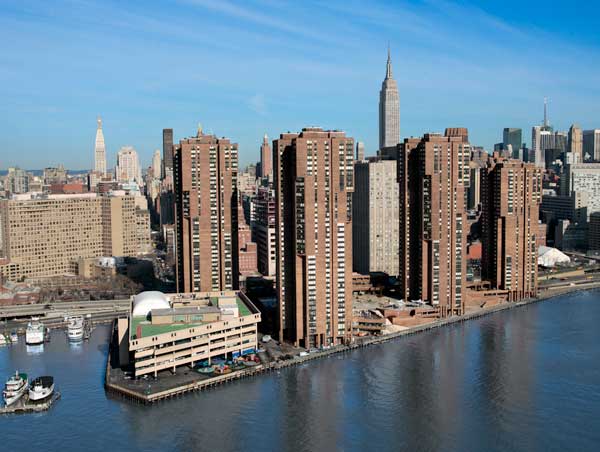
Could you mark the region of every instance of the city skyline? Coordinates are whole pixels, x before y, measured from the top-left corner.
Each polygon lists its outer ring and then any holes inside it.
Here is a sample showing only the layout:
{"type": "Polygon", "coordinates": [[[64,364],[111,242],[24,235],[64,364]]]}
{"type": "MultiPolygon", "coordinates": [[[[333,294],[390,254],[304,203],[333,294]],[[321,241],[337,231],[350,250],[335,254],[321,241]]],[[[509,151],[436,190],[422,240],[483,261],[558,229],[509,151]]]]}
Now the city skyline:
{"type": "Polygon", "coordinates": [[[128,144],[139,150],[142,166],[149,166],[153,151],[160,146],[162,128],[172,127],[177,141],[200,120],[208,130],[238,137],[241,165],[256,161],[262,135],[276,136],[281,130],[297,130],[313,123],[327,129],[340,129],[364,143],[368,155],[374,155],[378,140],[377,97],[389,40],[402,102],[402,139],[432,131],[442,132],[447,125],[470,128],[473,143],[490,149],[501,140],[504,127],[516,127],[526,130],[541,122],[541,100],[548,95],[554,129],[567,131],[573,121],[588,130],[599,126],[592,121],[600,114],[592,76],[597,46],[587,33],[568,34],[581,24],[573,6],[554,9],[551,13],[562,20],[559,32],[535,4],[485,7],[502,9],[485,11],[468,3],[458,6],[436,0],[424,3],[406,2],[392,5],[379,2],[359,14],[348,4],[288,6],[283,20],[278,20],[285,8],[277,3],[251,2],[243,5],[199,0],[180,2],[175,8],[94,2],[46,5],[33,1],[1,5],[3,38],[17,37],[16,45],[2,51],[3,60],[12,65],[1,76],[4,105],[0,116],[8,131],[0,139],[3,168],[15,165],[28,169],[63,164],[74,169],[93,168],[95,116],[103,116],[108,167],[113,167],[117,150],[128,144]],[[227,64],[233,68],[226,73],[208,74],[201,63],[209,58],[217,67],[227,64]],[[567,75],[543,68],[568,66],[579,74],[576,86],[567,75]],[[342,21],[345,31],[319,31],[331,20],[342,21]],[[163,72],[185,56],[190,70],[163,72]],[[545,65],[530,65],[531,57],[543,50],[545,65]],[[29,145],[31,135],[46,143],[42,151],[29,145]],[[298,28],[299,19],[310,15],[315,25],[298,28]],[[42,80],[33,75],[42,62],[47,76],[42,80]],[[226,32],[213,41],[211,30],[225,27],[226,32]],[[28,37],[16,32],[24,26],[34,31],[28,37]],[[431,105],[443,98],[442,107],[431,113],[431,105]],[[341,104],[326,102],[330,95],[340,99],[341,104]],[[207,33],[190,31],[192,22],[207,33]],[[158,30],[157,24],[180,24],[158,30]],[[25,62],[17,58],[19,54],[32,55],[25,62]],[[435,24],[436,36],[426,31],[435,24]],[[444,63],[445,72],[436,68],[444,63]]]}

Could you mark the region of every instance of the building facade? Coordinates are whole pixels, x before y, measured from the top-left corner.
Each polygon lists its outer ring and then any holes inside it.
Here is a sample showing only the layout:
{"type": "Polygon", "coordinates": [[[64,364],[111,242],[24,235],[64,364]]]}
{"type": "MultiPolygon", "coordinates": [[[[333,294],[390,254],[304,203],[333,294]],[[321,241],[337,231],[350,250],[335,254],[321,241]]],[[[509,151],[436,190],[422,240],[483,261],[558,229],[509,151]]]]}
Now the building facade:
{"type": "Polygon", "coordinates": [[[600,162],[600,129],[584,130],[583,135],[582,143],[583,150],[584,160],[581,160],[582,163],[586,161],[600,162]]]}
{"type": "Polygon", "coordinates": [[[141,185],[143,184],[139,159],[137,152],[132,146],[124,146],[118,151],[117,158],[117,164],[115,170],[115,176],[117,181],[123,183],[129,183],[134,182],[141,185]]]}
{"type": "Polygon", "coordinates": [[[399,273],[399,219],[400,203],[398,182],[396,178],[397,165],[395,160],[375,160],[367,161],[360,161],[355,164],[355,184],[353,198],[353,220],[352,224],[353,232],[353,270],[362,274],[368,274],[372,272],[383,272],[396,277],[399,273]]]}
{"type": "Polygon", "coordinates": [[[260,149],[260,172],[259,177],[264,178],[272,179],[272,153],[271,148],[268,141],[268,137],[265,133],[260,149]]]}
{"type": "Polygon", "coordinates": [[[163,144],[163,175],[166,177],[167,174],[171,174],[173,169],[173,143],[174,145],[173,136],[173,128],[167,128],[162,130],[163,144]]]}
{"type": "Polygon", "coordinates": [[[0,224],[3,241],[2,252],[4,257],[19,268],[17,277],[49,277],[77,273],[77,259],[104,256],[133,256],[150,251],[150,228],[148,211],[136,206],[135,196],[99,196],[95,194],[80,194],[78,195],[46,195],[33,197],[24,195],[5,200],[0,200],[0,224]]]}
{"type": "Polygon", "coordinates": [[[253,240],[257,246],[258,271],[264,276],[269,277],[274,277],[276,273],[276,237],[277,231],[275,213],[275,194],[273,189],[269,187],[262,187],[258,189],[257,196],[253,198],[254,212],[252,223],[252,228],[253,240]]]}
{"type": "Polygon", "coordinates": [[[398,89],[396,80],[393,77],[390,51],[388,48],[388,56],[386,68],[386,75],[380,92],[379,109],[379,149],[396,146],[400,141],[400,110],[398,89]]]}
{"type": "Polygon", "coordinates": [[[290,341],[297,345],[307,347],[335,344],[348,341],[351,337],[352,305],[352,196],[354,185],[354,140],[339,131],[325,131],[319,128],[305,128],[299,133],[285,133],[273,142],[276,225],[280,226],[276,237],[277,259],[277,277],[276,282],[279,301],[279,339],[290,341]]]}
{"type": "Polygon", "coordinates": [[[400,240],[399,279],[401,295],[407,300],[421,300],[439,308],[443,316],[463,313],[465,300],[467,216],[465,202],[465,191],[468,187],[469,175],[470,146],[463,136],[442,136],[438,134],[427,134],[422,138],[405,139],[403,144],[399,145],[398,174],[400,205],[406,207],[400,210],[400,240]]]}
{"type": "Polygon", "coordinates": [[[565,173],[565,181],[568,193],[570,194],[574,192],[583,193],[587,194],[587,207],[586,211],[588,219],[592,213],[600,211],[600,163],[584,163],[582,164],[567,165],[565,173]]]}
{"type": "Polygon", "coordinates": [[[165,295],[160,292],[152,291],[141,293],[132,298],[130,312],[127,318],[119,318],[117,324],[119,351],[119,362],[121,366],[132,366],[134,377],[151,374],[157,377],[158,371],[169,370],[175,373],[180,366],[193,367],[196,363],[204,362],[209,366],[213,358],[228,359],[256,352],[258,346],[257,327],[261,319],[260,313],[243,292],[227,291],[165,295]]]}
{"type": "Polygon", "coordinates": [[[522,146],[522,129],[518,128],[503,128],[503,143],[504,149],[508,149],[510,145],[512,153],[511,158],[518,158],[519,152],[522,146]]]}
{"type": "Polygon", "coordinates": [[[212,291],[238,289],[238,199],[237,184],[238,162],[238,145],[225,138],[218,138],[213,135],[205,135],[200,128],[196,136],[182,140],[174,148],[174,172],[175,216],[177,243],[177,254],[176,275],[178,292],[212,291]]]}
{"type": "Polygon", "coordinates": [[[517,301],[525,298],[537,296],[537,240],[542,181],[540,169],[533,165],[514,160],[494,158],[488,165],[482,178],[482,213],[481,217],[482,239],[482,279],[490,281],[493,288],[508,291],[508,301],[517,301]]]}
{"type": "Polygon", "coordinates": [[[568,134],[568,149],[570,153],[574,156],[575,161],[571,163],[583,163],[583,133],[581,127],[573,123],[570,128],[568,134]]]}

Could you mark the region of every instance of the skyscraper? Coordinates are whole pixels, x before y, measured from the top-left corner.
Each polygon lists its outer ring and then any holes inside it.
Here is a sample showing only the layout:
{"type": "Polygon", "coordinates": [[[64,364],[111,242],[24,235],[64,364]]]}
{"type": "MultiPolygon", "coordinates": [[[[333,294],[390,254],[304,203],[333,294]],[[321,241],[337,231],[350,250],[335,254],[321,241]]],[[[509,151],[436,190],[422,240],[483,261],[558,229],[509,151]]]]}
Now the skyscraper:
{"type": "Polygon", "coordinates": [[[152,175],[154,179],[161,179],[162,167],[160,150],[156,149],[153,155],[152,166],[152,175]]]}
{"type": "Polygon", "coordinates": [[[575,159],[574,163],[583,163],[583,133],[581,127],[573,123],[569,130],[568,137],[568,151],[573,155],[575,159]]]}
{"type": "Polygon", "coordinates": [[[182,140],[174,148],[173,169],[175,200],[175,216],[177,243],[176,279],[178,292],[217,291],[237,289],[238,283],[238,202],[237,181],[238,161],[238,145],[225,138],[218,138],[213,135],[204,135],[200,127],[196,136],[182,140]]]}
{"type": "Polygon", "coordinates": [[[276,197],[276,224],[278,228],[276,240],[277,256],[277,288],[279,300],[279,340],[291,340],[297,346],[310,347],[340,343],[350,340],[352,317],[352,196],[354,185],[354,140],[339,131],[325,131],[320,128],[305,128],[299,133],[285,133],[273,142],[274,172],[274,182],[276,197]]]}
{"type": "Polygon", "coordinates": [[[584,160],[589,161],[600,162],[600,129],[584,130],[583,133],[583,148],[584,160]]]}
{"type": "Polygon", "coordinates": [[[356,161],[355,166],[355,184],[353,198],[353,247],[353,268],[357,273],[366,274],[373,272],[384,272],[391,276],[397,276],[399,260],[399,220],[398,216],[400,211],[398,182],[396,176],[398,163],[394,160],[381,160],[371,159],[367,161],[356,161]]]}
{"type": "Polygon", "coordinates": [[[102,120],[99,116],[97,119],[97,129],[95,141],[95,149],[94,153],[95,159],[95,171],[105,177],[107,171],[106,164],[106,151],[104,137],[102,127],[102,120]]]}
{"type": "Polygon", "coordinates": [[[541,171],[535,165],[496,157],[487,166],[482,179],[481,197],[482,207],[481,225],[482,229],[482,278],[491,282],[492,288],[508,291],[508,301],[517,301],[524,298],[537,296],[537,244],[539,209],[542,185],[541,171]]]}
{"type": "MultiPolygon", "coordinates": [[[[553,130],[549,123],[548,114],[547,99],[544,97],[544,118],[542,126],[534,126],[532,129],[532,151],[534,155],[534,161],[536,166],[540,168],[545,168],[545,149],[552,149],[555,147],[553,130]]],[[[530,155],[529,161],[532,160],[530,155]]]]}
{"type": "Polygon", "coordinates": [[[165,177],[172,172],[173,166],[173,129],[169,128],[163,130],[163,177],[165,177]]]}
{"type": "Polygon", "coordinates": [[[141,169],[138,156],[138,155],[134,148],[130,146],[124,146],[117,152],[117,165],[115,169],[115,176],[118,182],[124,183],[135,182],[142,185],[141,169]]]}
{"type": "Polygon", "coordinates": [[[393,77],[390,50],[388,47],[388,56],[386,70],[386,75],[380,92],[379,109],[379,149],[396,146],[400,141],[400,123],[399,96],[397,83],[393,77]]]}
{"type": "Polygon", "coordinates": [[[503,133],[503,143],[504,149],[508,149],[508,145],[511,145],[512,149],[512,153],[511,158],[518,158],[519,152],[523,143],[522,138],[522,129],[518,128],[504,128],[503,133]]]}
{"type": "Polygon", "coordinates": [[[463,313],[466,275],[466,236],[468,232],[465,205],[465,191],[469,173],[470,146],[463,136],[449,136],[443,137],[438,134],[427,134],[422,138],[405,139],[403,144],[399,145],[398,176],[401,209],[399,216],[400,240],[399,279],[401,295],[405,299],[422,300],[434,306],[439,306],[443,316],[463,313]]]}
{"type": "Polygon", "coordinates": [[[363,142],[357,142],[356,147],[356,160],[358,161],[362,161],[365,159],[365,155],[364,144],[363,142]]]}
{"type": "Polygon", "coordinates": [[[260,152],[261,157],[260,164],[260,172],[259,177],[266,178],[272,178],[272,152],[269,144],[267,135],[265,134],[261,145],[260,152]]]}

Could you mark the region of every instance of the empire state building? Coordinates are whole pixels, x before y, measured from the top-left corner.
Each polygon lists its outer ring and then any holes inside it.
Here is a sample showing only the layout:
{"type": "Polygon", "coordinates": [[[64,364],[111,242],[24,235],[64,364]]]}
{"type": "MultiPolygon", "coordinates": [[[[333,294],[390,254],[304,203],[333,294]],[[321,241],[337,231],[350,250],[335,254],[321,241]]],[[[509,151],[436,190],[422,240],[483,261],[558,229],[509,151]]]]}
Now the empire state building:
{"type": "Polygon", "coordinates": [[[397,83],[393,78],[390,51],[388,47],[388,54],[386,72],[386,77],[382,83],[382,87],[380,92],[379,111],[379,150],[388,147],[395,147],[400,141],[400,124],[399,97],[397,83]]]}

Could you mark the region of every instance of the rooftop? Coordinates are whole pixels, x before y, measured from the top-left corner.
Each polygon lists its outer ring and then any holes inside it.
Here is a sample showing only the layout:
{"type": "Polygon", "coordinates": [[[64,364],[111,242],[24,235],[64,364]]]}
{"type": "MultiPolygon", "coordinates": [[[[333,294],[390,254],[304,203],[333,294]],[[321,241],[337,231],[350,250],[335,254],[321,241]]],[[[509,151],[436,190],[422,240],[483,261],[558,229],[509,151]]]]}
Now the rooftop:
{"type": "Polygon", "coordinates": [[[166,295],[159,292],[142,293],[132,298],[132,313],[129,331],[130,339],[138,339],[203,325],[212,322],[199,320],[189,321],[191,317],[207,314],[217,314],[241,317],[252,315],[255,308],[249,305],[235,292],[220,292],[201,294],[182,294],[166,295]],[[153,323],[151,318],[153,314],[158,318],[171,315],[185,317],[188,321],[174,321],[170,323],[153,323]],[[145,309],[140,309],[140,298],[142,302],[145,309]],[[148,300],[152,300],[151,306],[147,306],[148,300]]]}

